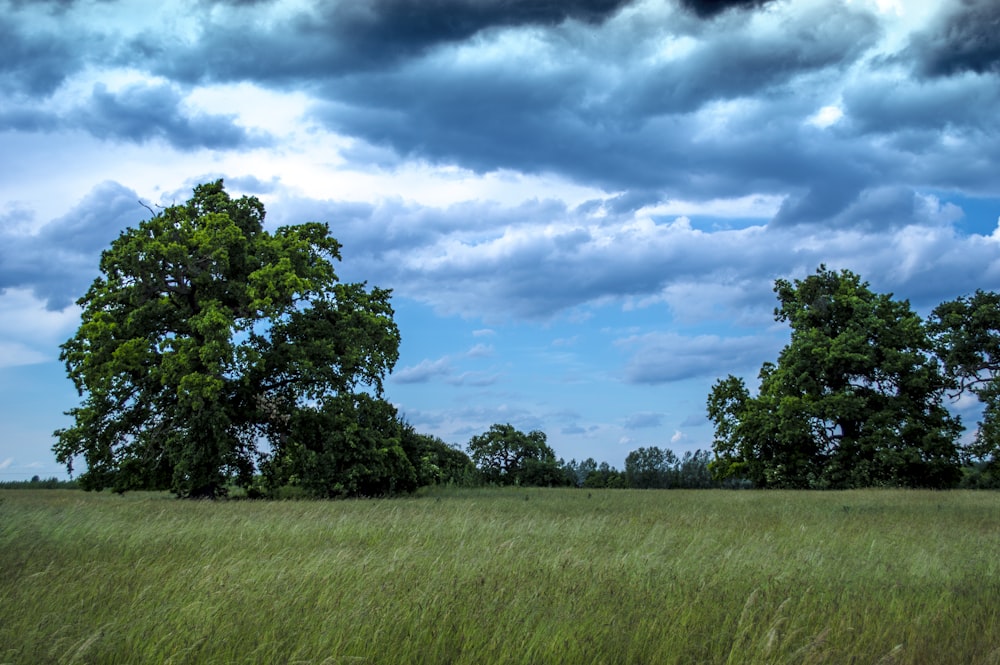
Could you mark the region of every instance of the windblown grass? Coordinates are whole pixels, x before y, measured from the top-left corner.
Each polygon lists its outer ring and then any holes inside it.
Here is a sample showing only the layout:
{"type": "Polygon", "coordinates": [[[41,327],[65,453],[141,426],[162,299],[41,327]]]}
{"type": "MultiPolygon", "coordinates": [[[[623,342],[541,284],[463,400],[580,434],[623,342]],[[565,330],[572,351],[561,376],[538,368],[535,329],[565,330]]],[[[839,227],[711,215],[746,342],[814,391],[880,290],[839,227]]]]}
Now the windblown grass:
{"type": "Polygon", "coordinates": [[[801,663],[1000,663],[1000,493],[983,492],[852,491],[834,492],[507,490],[438,491],[406,500],[326,502],[186,502],[151,494],[117,496],[69,491],[0,491],[0,663],[801,663]]]}

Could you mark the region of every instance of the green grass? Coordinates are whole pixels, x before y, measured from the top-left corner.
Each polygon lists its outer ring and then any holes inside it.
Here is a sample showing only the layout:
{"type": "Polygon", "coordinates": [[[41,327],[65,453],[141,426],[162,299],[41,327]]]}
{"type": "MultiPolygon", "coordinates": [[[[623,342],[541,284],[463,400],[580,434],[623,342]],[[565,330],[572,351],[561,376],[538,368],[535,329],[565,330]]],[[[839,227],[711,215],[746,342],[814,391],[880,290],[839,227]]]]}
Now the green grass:
{"type": "Polygon", "coordinates": [[[1000,663],[1000,493],[983,492],[858,491],[835,493],[700,491],[508,490],[435,491],[419,497],[384,501],[186,502],[155,494],[112,495],[53,490],[0,492],[0,663],[780,663],[1000,663]]]}

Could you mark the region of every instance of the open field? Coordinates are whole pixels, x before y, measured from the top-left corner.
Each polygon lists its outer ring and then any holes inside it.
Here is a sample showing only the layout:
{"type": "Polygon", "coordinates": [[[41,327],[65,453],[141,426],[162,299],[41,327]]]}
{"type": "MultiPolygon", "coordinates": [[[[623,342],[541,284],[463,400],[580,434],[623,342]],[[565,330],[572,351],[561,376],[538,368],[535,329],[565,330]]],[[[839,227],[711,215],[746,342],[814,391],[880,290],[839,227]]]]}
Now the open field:
{"type": "Polygon", "coordinates": [[[443,491],[397,500],[322,502],[186,502],[155,494],[114,495],[28,490],[0,492],[0,663],[737,663],[1000,663],[1000,493],[903,491],[787,492],[488,489],[443,491]]]}

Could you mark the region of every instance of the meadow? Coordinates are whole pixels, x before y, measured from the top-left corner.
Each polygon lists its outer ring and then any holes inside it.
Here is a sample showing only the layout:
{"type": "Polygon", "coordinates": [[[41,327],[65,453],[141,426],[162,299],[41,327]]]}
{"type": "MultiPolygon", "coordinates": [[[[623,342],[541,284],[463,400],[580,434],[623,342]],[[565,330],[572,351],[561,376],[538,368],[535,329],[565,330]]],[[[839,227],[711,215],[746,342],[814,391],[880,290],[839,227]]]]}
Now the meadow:
{"type": "Polygon", "coordinates": [[[162,494],[109,495],[67,490],[0,491],[0,662],[33,665],[49,663],[837,663],[1000,664],[1000,492],[875,490],[832,492],[528,489],[433,490],[402,499],[338,501],[181,501],[162,494]]]}

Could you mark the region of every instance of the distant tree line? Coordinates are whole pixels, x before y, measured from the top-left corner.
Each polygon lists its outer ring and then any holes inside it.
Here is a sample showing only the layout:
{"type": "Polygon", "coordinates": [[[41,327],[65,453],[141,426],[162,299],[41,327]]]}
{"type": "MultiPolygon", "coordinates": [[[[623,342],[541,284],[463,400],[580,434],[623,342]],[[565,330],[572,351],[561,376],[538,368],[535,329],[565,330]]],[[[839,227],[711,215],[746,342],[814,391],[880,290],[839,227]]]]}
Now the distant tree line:
{"type": "Polygon", "coordinates": [[[591,457],[582,461],[557,459],[554,452],[546,443],[546,435],[540,431],[522,432],[508,424],[495,424],[485,433],[472,437],[468,445],[470,458],[478,473],[478,481],[484,484],[503,485],[598,488],[667,489],[674,488],[697,489],[740,485],[739,481],[717,479],[712,477],[709,465],[712,457],[708,451],[687,451],[679,458],[672,450],[655,447],[641,447],[629,453],[625,461],[625,467],[622,472],[605,462],[599,463],[591,457]]]}
{"type": "Polygon", "coordinates": [[[29,480],[13,481],[0,481],[0,489],[77,489],[79,486],[77,482],[73,480],[63,480],[53,477],[43,479],[40,476],[36,475],[29,480]]]}

